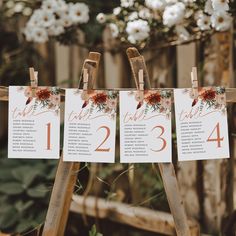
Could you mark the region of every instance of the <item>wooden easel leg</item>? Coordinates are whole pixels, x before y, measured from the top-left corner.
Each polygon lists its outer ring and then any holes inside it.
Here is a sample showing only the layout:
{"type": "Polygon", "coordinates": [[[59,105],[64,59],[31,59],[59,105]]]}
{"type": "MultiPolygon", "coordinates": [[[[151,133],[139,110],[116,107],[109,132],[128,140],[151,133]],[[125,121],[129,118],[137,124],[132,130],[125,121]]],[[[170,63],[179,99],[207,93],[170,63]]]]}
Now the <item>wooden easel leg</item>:
{"type": "Polygon", "coordinates": [[[170,209],[174,219],[176,231],[178,236],[189,236],[191,235],[183,203],[180,193],[176,176],[173,164],[166,164],[161,163],[163,164],[158,164],[162,178],[164,184],[164,188],[166,193],[170,209]]]}
{"type": "Polygon", "coordinates": [[[52,192],[48,210],[44,227],[42,235],[45,236],[63,236],[68,216],[69,210],[70,205],[73,192],[77,177],[77,170],[79,169],[80,163],[63,162],[63,155],[61,155],[56,175],[55,181],[52,192]]]}

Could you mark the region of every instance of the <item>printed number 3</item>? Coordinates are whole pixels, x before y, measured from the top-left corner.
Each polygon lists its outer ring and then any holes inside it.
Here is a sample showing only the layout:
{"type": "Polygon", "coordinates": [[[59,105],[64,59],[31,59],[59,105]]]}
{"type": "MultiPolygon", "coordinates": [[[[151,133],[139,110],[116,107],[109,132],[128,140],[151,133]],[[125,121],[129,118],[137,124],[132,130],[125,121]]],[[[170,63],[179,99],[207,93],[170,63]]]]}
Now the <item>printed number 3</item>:
{"type": "Polygon", "coordinates": [[[99,131],[101,129],[105,129],[106,131],[106,136],[105,138],[101,143],[95,150],[95,151],[102,152],[109,152],[110,150],[110,148],[101,148],[102,145],[106,142],[110,135],[110,129],[106,126],[102,126],[98,128],[97,131],[99,131]]]}
{"type": "Polygon", "coordinates": [[[163,135],[165,130],[163,126],[156,126],[150,131],[154,131],[156,129],[160,129],[161,131],[160,135],[156,138],[159,139],[163,142],[161,143],[163,143],[161,148],[157,150],[150,149],[155,152],[160,152],[165,149],[165,148],[167,144],[166,140],[161,136],[163,135]]]}

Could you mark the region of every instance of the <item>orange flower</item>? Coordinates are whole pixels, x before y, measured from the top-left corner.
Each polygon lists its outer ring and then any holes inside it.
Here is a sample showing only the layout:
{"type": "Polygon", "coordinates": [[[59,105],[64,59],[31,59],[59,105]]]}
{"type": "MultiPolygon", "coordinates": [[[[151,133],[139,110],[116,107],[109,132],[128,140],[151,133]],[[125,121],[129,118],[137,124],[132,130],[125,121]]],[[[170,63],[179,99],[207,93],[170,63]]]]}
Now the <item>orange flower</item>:
{"type": "Polygon", "coordinates": [[[146,97],[145,100],[146,101],[148,105],[156,105],[154,104],[160,103],[161,99],[161,98],[160,94],[156,92],[157,93],[153,93],[146,97]]]}
{"type": "Polygon", "coordinates": [[[210,89],[209,90],[205,90],[200,96],[204,101],[210,100],[214,100],[216,97],[216,92],[214,90],[210,89]]]}
{"type": "Polygon", "coordinates": [[[49,90],[47,88],[45,89],[41,89],[38,91],[36,93],[37,98],[42,101],[44,100],[48,100],[49,99],[51,94],[49,90]]]}
{"type": "Polygon", "coordinates": [[[99,104],[103,104],[107,102],[108,96],[104,93],[98,93],[91,98],[94,104],[98,105],[99,104]]]}

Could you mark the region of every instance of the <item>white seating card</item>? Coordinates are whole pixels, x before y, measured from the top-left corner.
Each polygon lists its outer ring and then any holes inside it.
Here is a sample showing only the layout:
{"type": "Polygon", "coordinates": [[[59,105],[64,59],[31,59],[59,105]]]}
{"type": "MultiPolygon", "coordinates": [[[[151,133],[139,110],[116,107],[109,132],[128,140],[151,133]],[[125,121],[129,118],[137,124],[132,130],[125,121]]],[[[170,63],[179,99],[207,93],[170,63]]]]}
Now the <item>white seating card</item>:
{"type": "Polygon", "coordinates": [[[192,89],[175,89],[174,92],[175,103],[176,125],[177,138],[178,156],[179,161],[211,159],[229,158],[229,151],[228,132],[227,117],[226,100],[225,89],[221,87],[206,87],[204,88],[199,88],[199,91],[197,99],[194,98],[192,89]]]}
{"type": "Polygon", "coordinates": [[[8,158],[18,158],[55,159],[59,158],[60,144],[60,96],[58,88],[40,87],[36,88],[34,99],[32,96],[32,91],[31,87],[9,86],[9,117],[8,158]]]}
{"type": "Polygon", "coordinates": [[[86,91],[75,89],[66,89],[65,115],[64,138],[64,161],[94,162],[114,163],[115,159],[115,149],[116,119],[117,101],[118,93],[113,91],[86,91]]]}
{"type": "Polygon", "coordinates": [[[149,90],[144,92],[134,91],[120,91],[120,150],[122,163],[141,163],[164,162],[171,162],[171,141],[172,143],[171,134],[171,94],[169,91],[161,90],[149,90]]]}

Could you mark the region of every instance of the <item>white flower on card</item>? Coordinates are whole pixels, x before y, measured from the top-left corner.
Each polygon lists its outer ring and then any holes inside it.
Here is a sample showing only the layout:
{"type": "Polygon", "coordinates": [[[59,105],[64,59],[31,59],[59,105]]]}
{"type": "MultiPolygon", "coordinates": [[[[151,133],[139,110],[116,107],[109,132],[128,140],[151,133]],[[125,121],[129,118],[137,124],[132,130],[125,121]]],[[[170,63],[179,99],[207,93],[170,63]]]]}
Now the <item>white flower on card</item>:
{"type": "Polygon", "coordinates": [[[140,18],[144,19],[148,19],[152,17],[152,15],[149,9],[147,8],[143,8],[138,12],[140,13],[138,13],[140,18]]]}
{"type": "Polygon", "coordinates": [[[128,8],[133,6],[134,4],[134,0],[121,0],[121,7],[128,8]]]}
{"type": "Polygon", "coordinates": [[[109,25],[111,32],[112,37],[114,38],[118,37],[119,33],[119,30],[117,25],[113,23],[110,23],[109,25]]]}
{"type": "Polygon", "coordinates": [[[197,26],[203,31],[212,29],[211,28],[211,20],[209,16],[205,14],[200,14],[198,19],[197,22],[197,26]]]}
{"type": "Polygon", "coordinates": [[[128,41],[129,39],[130,43],[134,43],[142,41],[148,38],[149,37],[150,27],[147,21],[141,19],[133,21],[127,23],[126,31],[129,36],[128,37],[128,41]]]}
{"type": "Polygon", "coordinates": [[[220,11],[222,12],[215,12],[211,17],[211,21],[212,27],[216,29],[218,31],[224,31],[228,30],[231,26],[232,21],[232,17],[226,12],[220,11]]]}
{"type": "Polygon", "coordinates": [[[115,15],[119,15],[121,11],[121,7],[117,7],[113,9],[113,14],[115,15]]]}
{"type": "Polygon", "coordinates": [[[145,5],[149,8],[153,10],[163,10],[165,8],[166,4],[167,3],[163,0],[145,0],[145,5]]]}
{"type": "Polygon", "coordinates": [[[75,23],[87,23],[89,20],[89,9],[87,5],[83,3],[78,3],[70,5],[69,9],[69,13],[71,18],[74,24],[75,23]]]}
{"type": "Polygon", "coordinates": [[[229,4],[228,6],[229,0],[212,0],[212,6],[215,12],[216,11],[228,11],[229,9],[229,4]]]}
{"type": "Polygon", "coordinates": [[[171,27],[180,23],[183,21],[185,13],[185,6],[182,2],[178,2],[178,3],[166,7],[163,14],[163,24],[169,26],[167,27],[171,27]]]}
{"type": "Polygon", "coordinates": [[[42,17],[42,26],[47,27],[48,27],[52,26],[55,22],[55,20],[56,20],[54,15],[51,11],[45,10],[44,12],[43,10],[42,17]]]}
{"type": "Polygon", "coordinates": [[[96,16],[96,20],[100,23],[102,24],[106,22],[106,15],[104,13],[100,13],[96,16]]]}

